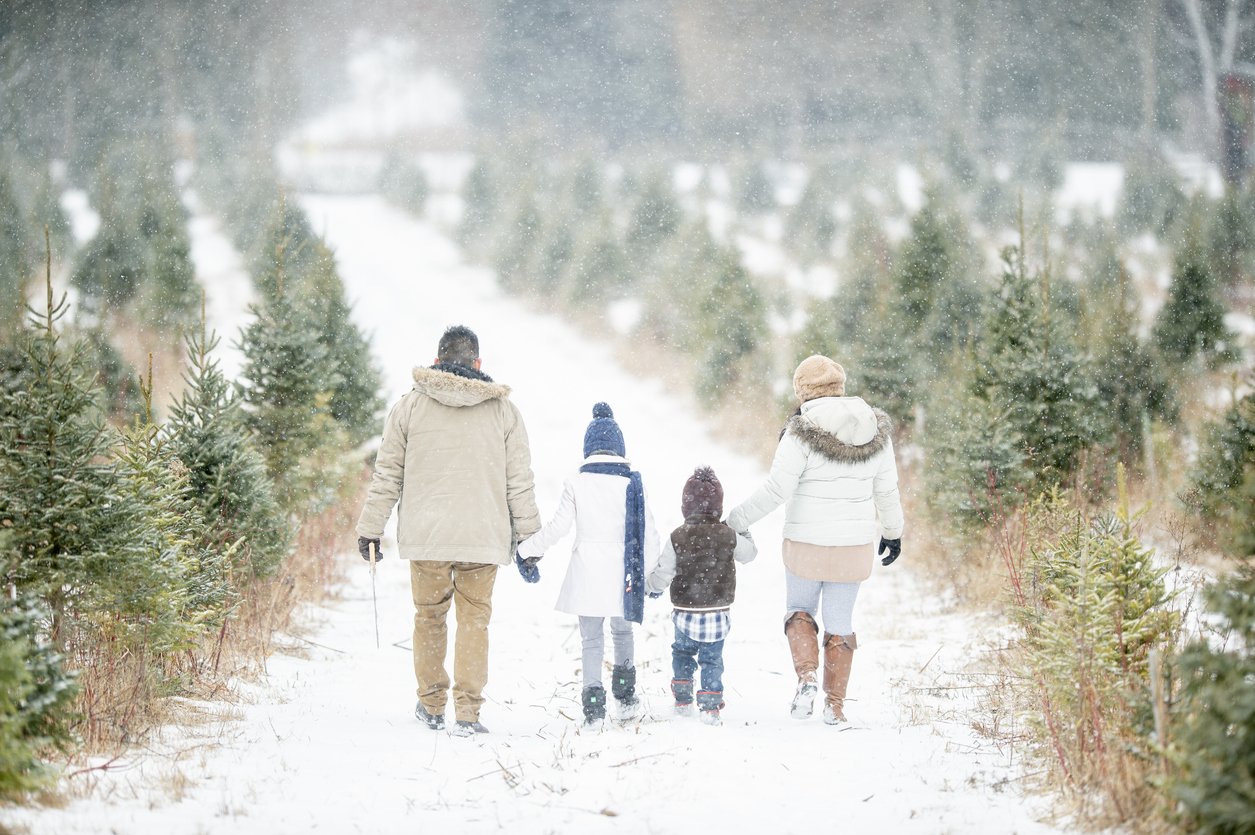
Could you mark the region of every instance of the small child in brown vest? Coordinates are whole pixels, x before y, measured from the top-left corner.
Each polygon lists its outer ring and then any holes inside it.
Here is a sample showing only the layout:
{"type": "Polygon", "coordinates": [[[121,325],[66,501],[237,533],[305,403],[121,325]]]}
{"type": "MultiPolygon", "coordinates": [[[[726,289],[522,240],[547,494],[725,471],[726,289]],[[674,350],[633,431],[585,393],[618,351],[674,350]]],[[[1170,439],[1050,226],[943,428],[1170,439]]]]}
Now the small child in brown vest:
{"type": "Polygon", "coordinates": [[[646,579],[646,592],[655,599],[669,586],[675,627],[672,688],[678,715],[694,714],[694,673],[701,668],[701,689],[695,695],[704,723],[718,725],[723,702],[723,645],[730,628],[730,608],[735,596],[736,562],[747,563],[756,556],[756,547],[748,533],[738,534],[721,522],[723,495],[721,484],[710,467],[698,468],[685,484],[682,496],[683,523],[666,541],[658,565],[646,579]]]}

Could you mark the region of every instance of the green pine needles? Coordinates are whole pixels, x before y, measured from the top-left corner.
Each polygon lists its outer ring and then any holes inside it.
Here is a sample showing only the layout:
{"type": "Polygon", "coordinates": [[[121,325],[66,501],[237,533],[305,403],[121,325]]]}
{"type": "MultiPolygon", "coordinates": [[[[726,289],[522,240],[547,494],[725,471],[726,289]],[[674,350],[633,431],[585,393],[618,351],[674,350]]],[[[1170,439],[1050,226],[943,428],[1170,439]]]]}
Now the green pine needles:
{"type": "Polygon", "coordinates": [[[1203,637],[1188,644],[1173,665],[1182,686],[1175,705],[1171,755],[1179,771],[1169,783],[1171,794],[1183,805],[1190,830],[1211,835],[1244,835],[1255,831],[1255,570],[1248,563],[1213,585],[1206,596],[1214,637],[1203,637]]]}
{"type": "Polygon", "coordinates": [[[1004,551],[1010,584],[1012,618],[1020,629],[1013,682],[1029,711],[1035,754],[1052,782],[1081,804],[1083,814],[1098,823],[1110,824],[1155,812],[1159,796],[1150,779],[1159,762],[1152,756],[1151,651],[1174,647],[1181,620],[1165,580],[1171,567],[1155,563],[1153,550],[1143,545],[1135,530],[1139,515],[1130,512],[1123,468],[1118,468],[1119,503],[1113,511],[1089,512],[1054,493],[1033,503],[1024,511],[1022,550],[1004,551]]]}
{"type": "Polygon", "coordinates": [[[169,449],[185,469],[189,493],[200,519],[198,551],[212,556],[199,572],[206,586],[197,593],[206,600],[218,597],[218,582],[224,575],[236,580],[270,576],[288,552],[293,532],[278,506],[273,483],[267,474],[264,457],[258,452],[247,426],[239,397],[210,355],[219,342],[215,333],[206,334],[203,328],[184,337],[190,365],[184,375],[186,388],[171,408],[170,418],[163,431],[169,449]],[[220,562],[219,555],[230,558],[220,562]]]}

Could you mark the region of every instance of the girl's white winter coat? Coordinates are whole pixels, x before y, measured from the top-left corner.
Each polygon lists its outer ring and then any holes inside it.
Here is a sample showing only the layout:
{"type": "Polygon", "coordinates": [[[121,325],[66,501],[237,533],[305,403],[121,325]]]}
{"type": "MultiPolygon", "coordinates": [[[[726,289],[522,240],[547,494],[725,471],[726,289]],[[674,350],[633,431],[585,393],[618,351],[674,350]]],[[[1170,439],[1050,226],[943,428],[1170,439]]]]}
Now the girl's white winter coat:
{"type": "MultiPolygon", "coordinates": [[[[569,614],[593,617],[623,617],[626,496],[629,480],[621,476],[581,472],[566,480],[559,505],[552,519],[536,534],[519,544],[517,553],[524,559],[542,555],[556,545],[574,526],[576,532],[569,566],[555,608],[569,614]]],[[[644,572],[647,577],[657,564],[660,551],[658,534],[650,508],[646,489],[644,505],[645,530],[644,545],[644,572]]],[[[585,459],[585,463],[629,463],[624,457],[598,454],[585,459]]]]}

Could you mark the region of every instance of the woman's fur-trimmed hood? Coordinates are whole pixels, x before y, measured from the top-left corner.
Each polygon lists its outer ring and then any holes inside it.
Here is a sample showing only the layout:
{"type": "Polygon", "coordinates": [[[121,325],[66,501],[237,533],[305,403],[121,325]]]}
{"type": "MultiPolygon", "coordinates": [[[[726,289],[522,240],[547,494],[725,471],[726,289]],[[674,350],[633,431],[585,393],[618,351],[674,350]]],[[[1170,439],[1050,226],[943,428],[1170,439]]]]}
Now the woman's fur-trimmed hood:
{"type": "Polygon", "coordinates": [[[872,408],[858,397],[829,397],[808,401],[800,414],[790,417],[785,430],[795,435],[803,444],[833,462],[854,464],[870,460],[889,445],[893,423],[885,412],[872,408]]]}
{"type": "Polygon", "coordinates": [[[490,399],[508,399],[511,390],[509,386],[493,382],[489,376],[473,368],[454,363],[440,363],[431,367],[415,367],[413,371],[414,387],[444,405],[455,407],[473,406],[490,399]]]}

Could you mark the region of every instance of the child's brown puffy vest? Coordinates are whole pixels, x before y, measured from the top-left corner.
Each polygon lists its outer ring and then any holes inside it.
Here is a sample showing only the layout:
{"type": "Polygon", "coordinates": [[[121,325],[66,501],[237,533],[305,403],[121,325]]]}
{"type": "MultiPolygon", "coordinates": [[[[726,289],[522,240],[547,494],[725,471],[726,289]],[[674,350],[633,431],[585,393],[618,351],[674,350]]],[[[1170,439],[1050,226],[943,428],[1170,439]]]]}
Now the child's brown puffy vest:
{"type": "Polygon", "coordinates": [[[686,610],[703,610],[727,608],[733,603],[735,592],[735,566],[736,532],[720,522],[716,515],[694,514],[670,535],[676,558],[676,575],[670,587],[670,596],[674,608],[686,610]]]}

